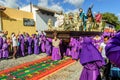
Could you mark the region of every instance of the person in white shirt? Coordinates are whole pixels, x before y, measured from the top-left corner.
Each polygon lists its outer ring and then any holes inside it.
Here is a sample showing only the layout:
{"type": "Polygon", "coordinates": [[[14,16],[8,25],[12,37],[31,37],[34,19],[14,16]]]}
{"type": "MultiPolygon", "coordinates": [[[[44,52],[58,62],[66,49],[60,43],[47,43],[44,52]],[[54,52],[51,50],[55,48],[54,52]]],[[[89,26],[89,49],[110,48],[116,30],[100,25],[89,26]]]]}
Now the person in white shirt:
{"type": "Polygon", "coordinates": [[[104,36],[104,42],[101,43],[99,49],[100,53],[101,51],[102,56],[104,59],[106,63],[106,64],[103,69],[103,73],[102,78],[106,80],[108,80],[110,68],[110,64],[106,56],[105,49],[107,43],[109,39],[109,37],[108,36],[104,36]]]}
{"type": "Polygon", "coordinates": [[[12,36],[12,40],[13,52],[13,59],[15,59],[15,56],[17,52],[18,42],[17,37],[14,32],[13,34],[12,32],[11,38],[12,36]]]}
{"type": "Polygon", "coordinates": [[[109,39],[109,37],[108,36],[104,36],[104,41],[100,44],[99,51],[101,52],[102,56],[106,61],[107,58],[105,52],[105,48],[107,43],[109,39]]]}

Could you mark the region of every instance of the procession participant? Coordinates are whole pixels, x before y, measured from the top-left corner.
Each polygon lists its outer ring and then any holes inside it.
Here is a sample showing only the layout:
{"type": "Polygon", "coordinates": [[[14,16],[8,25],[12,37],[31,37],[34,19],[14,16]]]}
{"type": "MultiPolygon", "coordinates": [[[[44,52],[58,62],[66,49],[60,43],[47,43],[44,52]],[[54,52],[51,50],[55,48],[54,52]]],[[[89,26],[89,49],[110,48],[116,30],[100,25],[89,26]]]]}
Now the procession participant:
{"type": "Polygon", "coordinates": [[[106,78],[106,80],[108,80],[109,74],[109,62],[107,57],[106,56],[105,49],[107,42],[108,44],[109,36],[104,36],[104,41],[100,44],[99,51],[101,52],[102,56],[104,59],[106,63],[106,66],[105,64],[102,74],[103,72],[103,76],[101,77],[106,78]]]}
{"type": "Polygon", "coordinates": [[[12,55],[11,52],[12,52],[11,47],[12,41],[9,36],[7,39],[8,48],[10,57],[12,55]]]}
{"type": "Polygon", "coordinates": [[[3,34],[2,38],[3,36],[3,40],[6,39],[7,39],[8,31],[4,31],[3,34]]]}
{"type": "Polygon", "coordinates": [[[45,50],[47,55],[50,56],[51,56],[52,50],[52,45],[50,41],[48,41],[50,40],[46,38],[45,43],[45,50]]]}
{"type": "Polygon", "coordinates": [[[35,33],[34,44],[34,54],[39,54],[40,53],[39,46],[39,39],[38,39],[36,34],[35,33]]]}
{"type": "Polygon", "coordinates": [[[75,39],[73,39],[73,41],[71,45],[72,46],[71,51],[72,60],[73,59],[78,60],[79,55],[78,51],[78,47],[77,40],[75,39]]]}
{"type": "Polygon", "coordinates": [[[73,46],[72,46],[74,42],[73,43],[74,39],[72,36],[70,39],[69,45],[66,51],[66,54],[64,55],[68,56],[72,56],[71,51],[71,50],[73,46]]]}
{"type": "Polygon", "coordinates": [[[65,56],[71,56],[71,48],[70,44],[71,42],[71,38],[70,41],[67,47],[66,51],[65,56]]]}
{"type": "Polygon", "coordinates": [[[2,57],[5,59],[8,59],[9,55],[8,45],[6,39],[5,40],[4,38],[3,43],[2,49],[3,53],[2,57]]]}
{"type": "Polygon", "coordinates": [[[27,41],[27,45],[28,53],[29,55],[33,53],[32,50],[32,45],[33,39],[29,36],[27,41]]]}
{"type": "Polygon", "coordinates": [[[60,60],[61,58],[60,46],[61,40],[57,38],[57,33],[55,31],[54,36],[54,38],[52,40],[52,47],[53,45],[52,52],[52,60],[57,61],[55,60],[60,60]]]}
{"type": "Polygon", "coordinates": [[[105,60],[107,63],[107,58],[105,52],[105,48],[107,43],[109,39],[109,37],[108,36],[104,36],[104,41],[100,44],[99,51],[101,52],[102,56],[105,60]]]}
{"type": "Polygon", "coordinates": [[[32,51],[34,54],[34,42],[35,34],[33,34],[31,35],[32,41],[32,51]]]}
{"type": "Polygon", "coordinates": [[[24,55],[25,57],[25,40],[23,35],[21,34],[19,39],[20,43],[20,51],[23,57],[24,55]]]}
{"type": "Polygon", "coordinates": [[[41,52],[43,52],[44,54],[45,50],[45,39],[46,39],[44,35],[42,38],[41,36],[41,46],[40,44],[41,48],[41,52]]]}
{"type": "Polygon", "coordinates": [[[24,43],[25,50],[24,50],[26,54],[28,51],[28,42],[29,34],[27,33],[24,34],[27,36],[24,37],[23,35],[24,39],[25,42],[24,43]]]}
{"type": "Polygon", "coordinates": [[[120,62],[120,52],[119,54],[120,50],[120,37],[119,39],[120,35],[120,31],[118,31],[113,38],[112,36],[111,38],[106,46],[106,48],[105,49],[107,58],[110,60],[108,65],[107,68],[108,66],[107,75],[109,76],[106,76],[106,79],[110,78],[109,77],[110,74],[112,80],[120,80],[116,78],[119,78],[119,74],[120,62]]]}
{"type": "Polygon", "coordinates": [[[100,73],[99,69],[104,65],[105,65],[104,59],[102,58],[101,54],[98,50],[92,43],[92,42],[91,38],[87,37],[84,37],[83,40],[81,51],[80,55],[79,56],[81,65],[82,63],[83,69],[79,80],[101,80],[100,73]]]}
{"type": "Polygon", "coordinates": [[[81,52],[82,45],[83,41],[83,37],[80,36],[78,39],[77,43],[78,45],[78,54],[79,52],[78,58],[81,52]]]}
{"type": "Polygon", "coordinates": [[[13,53],[13,58],[14,60],[17,53],[18,42],[17,37],[14,32],[13,34],[12,32],[11,38],[12,36],[12,41],[13,53]]]}
{"type": "Polygon", "coordinates": [[[2,58],[2,49],[3,43],[3,39],[0,35],[0,58],[2,58]]]}
{"type": "Polygon", "coordinates": [[[45,52],[45,38],[46,40],[45,36],[45,32],[43,31],[41,31],[39,38],[40,50],[41,52],[45,52]]]}
{"type": "Polygon", "coordinates": [[[111,38],[106,46],[105,51],[106,49],[106,54],[107,58],[111,61],[110,62],[118,67],[120,67],[120,31],[118,31],[115,35],[115,36],[111,38]]]}

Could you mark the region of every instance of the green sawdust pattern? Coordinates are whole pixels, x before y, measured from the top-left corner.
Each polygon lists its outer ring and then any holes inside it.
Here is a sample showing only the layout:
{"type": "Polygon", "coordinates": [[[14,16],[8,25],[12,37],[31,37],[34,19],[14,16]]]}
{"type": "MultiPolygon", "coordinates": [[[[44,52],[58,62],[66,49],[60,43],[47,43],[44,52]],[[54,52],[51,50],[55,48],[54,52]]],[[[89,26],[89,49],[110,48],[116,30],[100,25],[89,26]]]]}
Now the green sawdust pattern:
{"type": "Polygon", "coordinates": [[[35,74],[39,74],[44,72],[45,70],[55,67],[55,65],[57,65],[63,62],[68,59],[67,57],[63,59],[58,61],[53,61],[50,59],[47,60],[42,62],[32,64],[32,65],[22,67],[22,68],[17,69],[14,71],[8,72],[10,73],[0,74],[0,80],[11,80],[15,79],[20,80],[25,80],[28,76],[30,78],[31,77],[32,78],[35,74]]]}

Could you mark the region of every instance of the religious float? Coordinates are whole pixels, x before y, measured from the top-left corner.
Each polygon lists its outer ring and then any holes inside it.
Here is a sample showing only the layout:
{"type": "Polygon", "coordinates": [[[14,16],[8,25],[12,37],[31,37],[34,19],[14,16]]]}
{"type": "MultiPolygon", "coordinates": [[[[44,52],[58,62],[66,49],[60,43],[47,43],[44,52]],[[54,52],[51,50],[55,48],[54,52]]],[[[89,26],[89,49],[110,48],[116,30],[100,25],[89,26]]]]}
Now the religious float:
{"type": "Polygon", "coordinates": [[[55,13],[56,18],[57,16],[57,21],[55,22],[55,26],[53,26],[53,23],[51,19],[48,20],[48,29],[49,30],[45,31],[47,37],[52,38],[53,38],[53,34],[55,30],[56,31],[58,35],[58,39],[59,38],[65,41],[65,42],[69,42],[70,38],[70,37],[74,37],[77,38],[81,36],[90,36],[101,35],[103,31],[102,22],[102,15],[99,13],[94,16],[96,17],[93,17],[92,10],[91,10],[93,6],[90,6],[88,9],[87,14],[84,13],[82,9],[79,9],[80,13],[79,14],[77,13],[71,13],[65,14],[61,13],[60,15],[56,15],[55,13]]]}

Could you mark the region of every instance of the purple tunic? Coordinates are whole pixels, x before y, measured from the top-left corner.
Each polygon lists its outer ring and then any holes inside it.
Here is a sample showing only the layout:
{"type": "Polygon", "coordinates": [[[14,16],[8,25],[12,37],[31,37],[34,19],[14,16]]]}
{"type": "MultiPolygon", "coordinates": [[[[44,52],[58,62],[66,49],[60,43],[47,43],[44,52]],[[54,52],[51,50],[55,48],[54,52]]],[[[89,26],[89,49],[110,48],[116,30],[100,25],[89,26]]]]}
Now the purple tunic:
{"type": "Polygon", "coordinates": [[[65,56],[71,56],[71,47],[70,49],[71,45],[70,47],[71,42],[70,42],[66,50],[65,56]]]}
{"type": "Polygon", "coordinates": [[[44,52],[45,52],[45,37],[41,37],[41,51],[44,52]]]}
{"type": "Polygon", "coordinates": [[[47,55],[50,56],[52,52],[51,47],[53,46],[51,45],[49,40],[46,40],[45,46],[46,52],[47,55]]]}
{"type": "Polygon", "coordinates": [[[57,42],[59,42],[57,46],[58,47],[54,46],[55,41],[56,42],[53,38],[52,42],[53,46],[52,51],[52,60],[60,60],[61,59],[61,55],[60,48],[59,49],[60,45],[59,47],[60,43],[59,41],[57,42]]]}
{"type": "Polygon", "coordinates": [[[2,49],[3,42],[3,38],[1,36],[0,38],[0,49],[2,49]]]}
{"type": "Polygon", "coordinates": [[[71,56],[71,52],[70,48],[67,48],[65,55],[66,56],[71,56]]]}
{"type": "Polygon", "coordinates": [[[74,39],[71,45],[72,46],[71,53],[72,59],[76,59],[77,60],[79,56],[78,49],[78,47],[77,40],[74,39]]]}
{"type": "Polygon", "coordinates": [[[81,74],[81,76],[79,80],[101,80],[99,68],[101,65],[98,64],[102,64],[97,61],[96,62],[88,63],[85,65],[84,66],[83,70],[81,74]]]}
{"type": "Polygon", "coordinates": [[[111,62],[112,63],[119,67],[120,67],[120,32],[116,33],[114,37],[109,40],[108,45],[107,43],[105,50],[106,48],[106,55],[111,62]]]}
{"type": "Polygon", "coordinates": [[[52,52],[52,60],[60,60],[61,59],[61,55],[60,50],[59,48],[53,47],[52,52]]]}
{"type": "Polygon", "coordinates": [[[34,54],[39,54],[40,53],[39,48],[39,42],[38,38],[34,38],[34,54]]]}
{"type": "Polygon", "coordinates": [[[28,37],[28,54],[32,54],[32,41],[33,41],[31,37],[28,37]]]}
{"type": "Polygon", "coordinates": [[[67,47],[65,55],[68,56],[72,56],[71,52],[71,48],[69,47],[72,47],[74,41],[72,40],[74,40],[71,36],[70,41],[68,48],[67,47]]]}
{"type": "Polygon", "coordinates": [[[3,48],[3,56],[2,57],[4,58],[8,58],[9,54],[8,47],[8,45],[6,41],[3,43],[2,50],[3,48]]]}
{"type": "Polygon", "coordinates": [[[22,56],[26,55],[25,54],[25,40],[22,34],[20,37],[20,48],[22,56]]]}
{"type": "Polygon", "coordinates": [[[105,65],[104,59],[102,57],[100,53],[97,49],[92,43],[92,41],[89,37],[85,37],[83,40],[83,42],[80,55],[79,58],[80,56],[80,62],[84,67],[81,75],[80,80],[99,80],[96,78],[98,78],[100,74],[99,69],[101,66],[105,65]]]}
{"type": "Polygon", "coordinates": [[[3,39],[4,38],[0,37],[0,58],[2,58],[2,49],[3,43],[3,39]]]}

